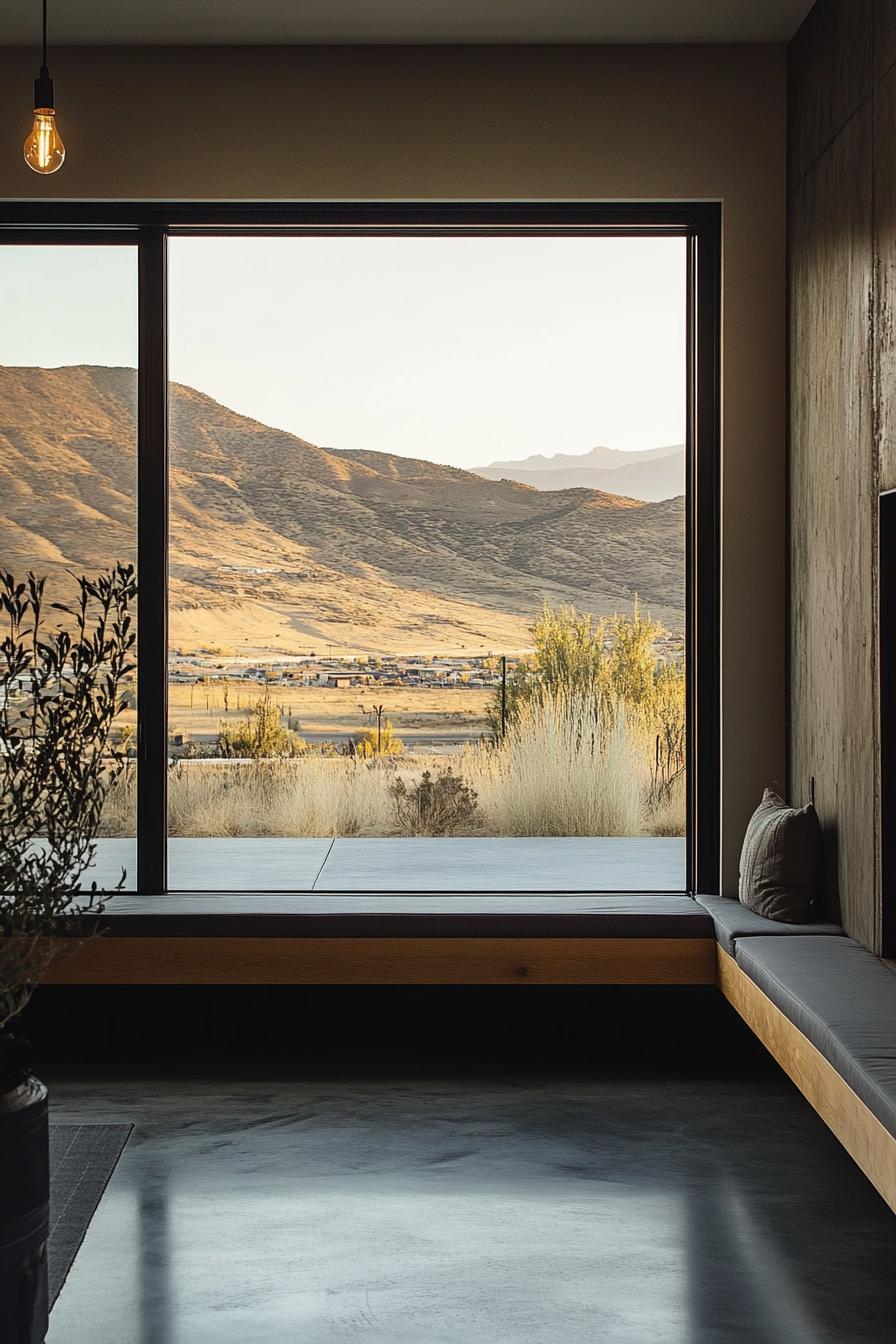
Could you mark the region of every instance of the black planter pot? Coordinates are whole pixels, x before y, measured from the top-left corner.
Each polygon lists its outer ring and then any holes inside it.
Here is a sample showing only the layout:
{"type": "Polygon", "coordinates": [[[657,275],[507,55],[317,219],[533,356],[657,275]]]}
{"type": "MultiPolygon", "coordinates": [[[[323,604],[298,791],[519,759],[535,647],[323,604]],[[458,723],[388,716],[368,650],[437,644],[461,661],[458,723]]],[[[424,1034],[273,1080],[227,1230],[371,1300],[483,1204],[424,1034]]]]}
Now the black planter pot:
{"type": "Polygon", "coordinates": [[[7,1035],[0,1035],[0,1341],[4,1344],[43,1344],[48,1326],[47,1241],[49,1225],[49,1156],[48,1097],[46,1087],[30,1074],[30,1050],[26,1043],[7,1035]]]}

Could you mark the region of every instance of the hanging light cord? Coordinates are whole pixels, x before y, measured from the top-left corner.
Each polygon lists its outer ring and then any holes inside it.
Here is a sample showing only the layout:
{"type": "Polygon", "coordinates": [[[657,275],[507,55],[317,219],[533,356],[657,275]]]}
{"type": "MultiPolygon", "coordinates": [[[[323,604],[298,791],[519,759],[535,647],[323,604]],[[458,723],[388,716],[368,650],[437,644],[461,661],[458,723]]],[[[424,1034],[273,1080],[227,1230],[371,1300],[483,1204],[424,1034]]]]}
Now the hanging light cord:
{"type": "Polygon", "coordinates": [[[31,170],[44,175],[55,173],[61,166],[65,158],[65,149],[55,124],[55,102],[54,85],[48,69],[48,0],[42,0],[42,43],[41,47],[42,63],[37,77],[34,81],[32,106],[35,114],[31,132],[25,142],[23,148],[25,162],[31,170]]]}

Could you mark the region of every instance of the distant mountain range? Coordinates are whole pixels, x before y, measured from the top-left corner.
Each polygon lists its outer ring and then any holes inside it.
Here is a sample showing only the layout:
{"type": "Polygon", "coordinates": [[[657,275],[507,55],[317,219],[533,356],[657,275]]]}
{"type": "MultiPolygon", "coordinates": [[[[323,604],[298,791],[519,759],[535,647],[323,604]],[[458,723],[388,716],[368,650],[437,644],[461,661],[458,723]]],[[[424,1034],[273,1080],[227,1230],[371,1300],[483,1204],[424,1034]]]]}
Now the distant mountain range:
{"type": "MultiPolygon", "coordinates": [[[[217,647],[237,653],[361,650],[372,651],[511,650],[528,645],[528,626],[543,602],[573,602],[581,609],[605,614],[629,607],[633,593],[676,630],[683,626],[684,510],[681,497],[650,504],[587,488],[542,489],[391,454],[327,449],[240,415],[193,389],[171,385],[171,637],[178,648],[217,647]]],[[[136,376],[132,369],[81,366],[53,369],[0,367],[0,566],[16,571],[92,570],[135,558],[136,376]]]]}
{"type": "Polygon", "coordinates": [[[557,454],[550,457],[535,455],[519,461],[495,462],[487,466],[474,469],[477,474],[489,480],[512,480],[545,491],[585,488],[648,501],[658,501],[683,495],[685,491],[685,450],[682,444],[639,452],[625,452],[600,446],[583,455],[557,454]]]}

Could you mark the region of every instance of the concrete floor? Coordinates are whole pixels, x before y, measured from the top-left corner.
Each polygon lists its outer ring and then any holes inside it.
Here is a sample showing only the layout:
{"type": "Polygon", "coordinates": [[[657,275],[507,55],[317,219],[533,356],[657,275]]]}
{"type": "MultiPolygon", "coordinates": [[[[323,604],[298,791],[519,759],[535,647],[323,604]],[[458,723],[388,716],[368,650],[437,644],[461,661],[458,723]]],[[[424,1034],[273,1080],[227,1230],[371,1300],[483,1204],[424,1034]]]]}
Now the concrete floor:
{"type": "MultiPolygon", "coordinates": [[[[683,838],[632,837],[514,837],[510,838],[362,838],[341,839],[287,838],[174,838],[169,841],[169,889],[177,891],[327,891],[331,892],[466,891],[566,891],[684,891],[686,883],[686,852],[683,838]]],[[[133,889],[136,869],[136,849],[134,840],[99,840],[96,863],[84,878],[107,886],[117,882],[124,867],[131,878],[126,885],[133,889]]]]}
{"type": "Polygon", "coordinates": [[[52,1316],[49,1344],[309,1344],[358,1339],[396,1344],[777,1344],[891,1344],[896,1313],[896,1220],[797,1092],[773,1067],[750,1076],[605,1077],[590,1081],[549,1077],[304,1080],[299,1076],[238,1082],[51,1083],[54,1119],[63,1122],[134,1120],[137,1124],[52,1316]]]}

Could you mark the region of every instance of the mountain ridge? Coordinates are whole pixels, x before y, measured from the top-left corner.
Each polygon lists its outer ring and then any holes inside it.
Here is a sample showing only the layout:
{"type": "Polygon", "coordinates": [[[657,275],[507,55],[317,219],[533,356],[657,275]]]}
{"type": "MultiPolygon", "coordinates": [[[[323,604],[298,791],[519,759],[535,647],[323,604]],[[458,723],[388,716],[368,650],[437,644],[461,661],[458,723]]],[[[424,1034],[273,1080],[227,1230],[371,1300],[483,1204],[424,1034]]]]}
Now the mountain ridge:
{"type": "MultiPolygon", "coordinates": [[[[684,510],[680,498],[654,504],[579,487],[545,493],[520,482],[490,481],[472,472],[386,453],[328,449],[230,410],[194,388],[170,385],[171,629],[175,645],[227,645],[238,651],[299,652],[324,644],[361,651],[525,647],[529,623],[543,602],[570,602],[601,614],[629,608],[634,591],[669,626],[682,627],[684,510]]],[[[136,371],[83,365],[51,369],[0,367],[0,487],[5,501],[0,527],[0,564],[14,570],[96,569],[135,557],[136,371]]]]}
{"type": "Polygon", "coordinates": [[[478,475],[491,480],[512,480],[545,491],[573,488],[588,488],[653,502],[683,494],[685,489],[685,449],[683,445],[672,445],[639,452],[626,452],[599,446],[584,454],[534,455],[518,461],[499,461],[474,469],[478,475]]]}
{"type": "Polygon", "coordinates": [[[597,445],[584,454],[557,453],[553,454],[534,454],[522,459],[498,460],[489,464],[484,468],[472,468],[477,473],[483,469],[495,469],[505,467],[518,467],[531,470],[543,470],[573,467],[606,468],[611,469],[636,462],[640,463],[660,459],[669,455],[683,452],[684,445],[676,444],[644,450],[627,451],[611,448],[605,445],[597,445]]]}

